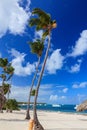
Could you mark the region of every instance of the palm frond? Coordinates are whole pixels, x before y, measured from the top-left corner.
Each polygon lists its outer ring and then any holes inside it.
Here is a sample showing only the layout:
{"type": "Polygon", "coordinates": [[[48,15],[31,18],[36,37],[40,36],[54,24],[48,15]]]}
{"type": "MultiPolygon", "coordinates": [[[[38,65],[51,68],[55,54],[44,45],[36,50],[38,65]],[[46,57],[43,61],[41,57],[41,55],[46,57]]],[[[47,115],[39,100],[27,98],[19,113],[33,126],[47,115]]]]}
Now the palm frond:
{"type": "Polygon", "coordinates": [[[44,39],[49,35],[49,31],[47,30],[43,33],[42,38],[44,39]]]}
{"type": "Polygon", "coordinates": [[[41,19],[49,21],[50,19],[50,15],[44,11],[39,8],[35,8],[34,10],[33,8],[32,14],[35,14],[39,16],[40,18],[41,19]]]}
{"type": "Polygon", "coordinates": [[[32,18],[31,20],[30,18],[29,25],[29,26],[33,27],[31,26],[35,26],[39,24],[40,24],[40,19],[38,18],[32,18]]]}
{"type": "Polygon", "coordinates": [[[5,83],[4,82],[3,87],[4,94],[8,94],[7,93],[9,90],[11,86],[9,85],[11,84],[5,83]]]}
{"type": "Polygon", "coordinates": [[[4,67],[2,68],[7,67],[5,66],[9,63],[8,62],[7,58],[0,58],[0,67],[4,67]]]}
{"type": "Polygon", "coordinates": [[[14,74],[10,74],[6,80],[6,81],[10,80],[13,75],[14,74]]]}
{"type": "Polygon", "coordinates": [[[31,96],[35,96],[35,94],[36,90],[34,88],[31,93],[31,96]]]}
{"type": "Polygon", "coordinates": [[[39,56],[43,55],[42,54],[43,48],[44,50],[44,45],[42,41],[39,39],[38,39],[34,42],[29,42],[31,50],[31,52],[38,55],[39,56]]]}

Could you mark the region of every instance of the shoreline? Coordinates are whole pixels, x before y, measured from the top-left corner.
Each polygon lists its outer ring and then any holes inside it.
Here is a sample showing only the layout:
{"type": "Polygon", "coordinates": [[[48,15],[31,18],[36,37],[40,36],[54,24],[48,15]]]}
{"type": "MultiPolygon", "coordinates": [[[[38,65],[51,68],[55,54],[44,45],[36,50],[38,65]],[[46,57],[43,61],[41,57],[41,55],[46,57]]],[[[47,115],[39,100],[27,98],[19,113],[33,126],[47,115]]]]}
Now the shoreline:
{"type": "MultiPolygon", "coordinates": [[[[70,114],[83,115],[87,115],[87,112],[75,112],[77,111],[73,112],[70,112],[66,111],[68,112],[64,111],[57,111],[47,110],[43,110],[37,109],[37,112],[40,112],[38,111],[43,112],[52,112],[50,113],[54,112],[52,113],[57,113],[70,114]]],[[[25,109],[19,109],[25,111],[27,110],[25,109]]],[[[32,109],[29,110],[32,111],[32,109]]]]}

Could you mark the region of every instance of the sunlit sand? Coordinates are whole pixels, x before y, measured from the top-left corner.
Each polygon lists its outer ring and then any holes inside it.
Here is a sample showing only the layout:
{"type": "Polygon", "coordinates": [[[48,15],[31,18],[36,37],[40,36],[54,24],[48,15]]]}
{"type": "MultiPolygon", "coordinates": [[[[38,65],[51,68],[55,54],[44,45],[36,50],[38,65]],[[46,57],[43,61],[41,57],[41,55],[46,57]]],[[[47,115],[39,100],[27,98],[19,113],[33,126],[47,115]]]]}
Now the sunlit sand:
{"type": "MultiPolygon", "coordinates": [[[[87,116],[83,115],[74,114],[70,114],[58,112],[49,112],[39,111],[38,114],[39,119],[41,123],[45,129],[46,130],[59,130],[57,129],[62,128],[62,130],[66,130],[68,127],[68,130],[72,130],[70,129],[73,128],[73,130],[77,129],[78,130],[78,129],[81,130],[86,130],[87,128],[87,116]]],[[[12,113],[8,113],[4,112],[5,113],[0,113],[0,130],[29,130],[29,121],[25,120],[25,115],[26,111],[24,110],[20,110],[22,111],[16,111],[12,113]]],[[[32,116],[32,111],[31,114],[32,116]]]]}

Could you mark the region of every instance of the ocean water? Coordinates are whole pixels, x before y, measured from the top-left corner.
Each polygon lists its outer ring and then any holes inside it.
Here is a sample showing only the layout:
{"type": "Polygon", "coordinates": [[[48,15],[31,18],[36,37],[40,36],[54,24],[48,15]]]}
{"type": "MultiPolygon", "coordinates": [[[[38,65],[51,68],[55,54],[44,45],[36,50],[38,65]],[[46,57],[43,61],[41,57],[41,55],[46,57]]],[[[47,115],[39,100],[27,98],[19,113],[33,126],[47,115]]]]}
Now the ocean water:
{"type": "MultiPolygon", "coordinates": [[[[76,112],[76,105],[60,105],[62,104],[58,105],[44,104],[38,104],[37,106],[37,110],[49,111],[60,112],[74,113],[82,114],[80,113],[84,114],[87,114],[87,111],[80,112],[76,112]]],[[[27,105],[23,105],[25,104],[18,106],[22,109],[26,110],[27,109],[27,105]]],[[[33,109],[33,107],[34,106],[30,105],[30,109],[33,109]]]]}

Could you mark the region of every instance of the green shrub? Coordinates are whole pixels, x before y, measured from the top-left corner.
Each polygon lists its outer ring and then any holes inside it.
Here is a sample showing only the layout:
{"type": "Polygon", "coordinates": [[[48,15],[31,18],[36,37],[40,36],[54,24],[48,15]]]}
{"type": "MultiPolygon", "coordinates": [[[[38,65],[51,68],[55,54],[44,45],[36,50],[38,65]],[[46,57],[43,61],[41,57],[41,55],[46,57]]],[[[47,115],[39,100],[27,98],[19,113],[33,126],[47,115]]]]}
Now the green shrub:
{"type": "Polygon", "coordinates": [[[11,111],[14,110],[19,110],[18,103],[15,99],[10,99],[6,102],[5,107],[6,109],[11,111]]]}

